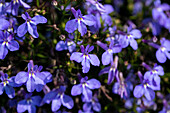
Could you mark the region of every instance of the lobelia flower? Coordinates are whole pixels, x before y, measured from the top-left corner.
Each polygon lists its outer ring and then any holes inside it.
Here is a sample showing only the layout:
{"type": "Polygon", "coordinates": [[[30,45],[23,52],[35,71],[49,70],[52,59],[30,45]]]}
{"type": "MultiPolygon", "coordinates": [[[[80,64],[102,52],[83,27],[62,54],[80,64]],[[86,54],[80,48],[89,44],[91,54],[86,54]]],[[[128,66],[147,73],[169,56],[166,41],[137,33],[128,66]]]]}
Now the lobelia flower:
{"type": "Polygon", "coordinates": [[[160,41],[161,45],[160,45],[153,43],[148,43],[149,45],[159,50],[156,51],[156,56],[157,60],[161,63],[165,63],[168,57],[169,60],[170,58],[170,52],[169,54],[170,48],[170,41],[165,39],[166,38],[162,38],[160,41]]]}
{"type": "Polygon", "coordinates": [[[37,15],[32,18],[31,18],[27,12],[24,12],[26,13],[21,15],[22,17],[26,22],[19,26],[17,30],[17,34],[19,37],[23,37],[27,32],[28,31],[34,38],[38,38],[39,36],[38,32],[37,31],[37,26],[36,25],[40,23],[46,23],[47,21],[48,20],[44,17],[40,15],[37,15]]]}
{"type": "Polygon", "coordinates": [[[91,26],[95,24],[96,23],[94,19],[95,17],[92,15],[91,14],[89,15],[82,16],[81,11],[79,10],[76,11],[72,6],[71,10],[73,14],[76,19],[70,20],[66,23],[65,28],[65,29],[68,33],[72,33],[76,30],[79,29],[77,30],[81,33],[81,37],[82,36],[87,33],[87,29],[86,25],[91,26]]]}
{"type": "MultiPolygon", "coordinates": [[[[106,67],[100,71],[98,75],[99,75],[99,76],[103,74],[108,73],[108,79],[107,83],[108,85],[112,83],[115,77],[117,78],[115,79],[120,79],[118,77],[118,68],[117,70],[118,62],[118,56],[115,56],[114,62],[111,63],[111,66],[107,67],[106,67]]],[[[120,80],[118,80],[118,81],[119,81],[120,80]]]]}
{"type": "Polygon", "coordinates": [[[11,9],[12,10],[12,14],[16,16],[18,15],[18,12],[19,6],[22,6],[27,9],[31,8],[29,5],[22,0],[11,0],[10,10],[11,9]]]}
{"type": "Polygon", "coordinates": [[[170,52],[169,54],[170,48],[170,41],[165,39],[166,38],[163,38],[160,40],[161,46],[159,46],[158,50],[156,52],[156,57],[159,62],[162,63],[166,62],[167,58],[170,59],[170,52]]]}
{"type": "MultiPolygon", "coordinates": [[[[74,39],[74,35],[69,34],[69,38],[67,38],[65,42],[61,40],[62,41],[59,41],[56,45],[56,50],[59,51],[67,50],[68,49],[70,53],[71,53],[76,50],[76,44],[73,39],[74,39]]],[[[79,46],[82,42],[83,41],[78,41],[77,43],[79,46]]]]}
{"type": "Polygon", "coordinates": [[[22,85],[19,85],[14,82],[14,78],[16,78],[14,76],[10,78],[8,78],[8,74],[6,73],[2,73],[4,72],[0,71],[0,75],[1,77],[0,78],[2,82],[0,84],[0,95],[2,95],[4,91],[4,89],[9,98],[13,98],[15,95],[15,91],[13,87],[18,87],[22,85]]]}
{"type": "Polygon", "coordinates": [[[85,112],[90,111],[91,111],[92,107],[94,111],[99,112],[101,109],[101,103],[100,105],[98,98],[97,100],[97,95],[94,95],[91,100],[83,104],[83,109],[85,112]]]}
{"type": "Polygon", "coordinates": [[[133,89],[133,86],[131,82],[127,79],[128,77],[124,80],[123,75],[123,74],[121,71],[119,74],[119,79],[118,77],[117,82],[113,85],[112,92],[115,94],[119,94],[121,97],[122,98],[126,99],[130,97],[130,91],[134,90],[133,89]]]}
{"type": "Polygon", "coordinates": [[[28,66],[28,72],[26,72],[22,71],[17,74],[15,78],[15,83],[19,84],[23,84],[26,83],[26,85],[28,92],[32,92],[36,89],[38,92],[42,90],[42,86],[43,86],[47,83],[51,81],[50,78],[51,80],[52,75],[48,72],[45,71],[41,72],[39,71],[41,71],[43,67],[41,66],[38,67],[37,65],[34,65],[32,60],[30,60],[30,63],[29,61],[27,68],[28,66]]]}
{"type": "Polygon", "coordinates": [[[149,71],[148,71],[144,74],[149,74],[146,76],[149,76],[152,82],[152,87],[153,85],[152,89],[155,90],[160,90],[160,77],[158,75],[164,76],[162,75],[164,75],[164,71],[162,66],[155,64],[153,68],[153,70],[151,67],[144,63],[141,64],[145,67],[149,67],[149,71]]]}
{"type": "Polygon", "coordinates": [[[61,105],[61,104],[69,109],[72,109],[74,105],[74,103],[71,97],[65,94],[64,93],[66,89],[66,87],[64,86],[60,86],[59,88],[52,91],[51,91],[45,95],[42,101],[44,104],[44,102],[48,104],[52,101],[52,103],[51,108],[53,112],[54,112],[60,109],[61,105]]]}
{"type": "Polygon", "coordinates": [[[76,85],[73,86],[71,90],[71,94],[74,96],[79,95],[82,93],[82,95],[83,95],[85,100],[88,101],[90,101],[92,98],[92,91],[89,89],[96,89],[100,88],[101,84],[98,80],[94,79],[90,79],[89,81],[87,76],[85,77],[80,79],[80,84],[76,85]]]}
{"type": "Polygon", "coordinates": [[[138,39],[142,37],[142,35],[140,31],[141,30],[136,29],[132,29],[132,28],[130,25],[127,30],[127,33],[126,34],[122,34],[125,36],[121,38],[120,41],[123,48],[126,48],[129,44],[130,42],[130,46],[135,50],[137,50],[138,46],[138,45],[135,39],[138,39]]]}
{"type": "Polygon", "coordinates": [[[157,0],[154,2],[155,8],[152,9],[152,15],[153,19],[157,21],[160,25],[165,26],[166,25],[166,21],[168,18],[164,12],[165,11],[166,11],[170,10],[170,5],[169,5],[165,3],[161,4],[160,1],[161,0],[157,0]]]}
{"type": "Polygon", "coordinates": [[[133,93],[136,98],[139,98],[143,96],[144,94],[146,98],[146,99],[150,101],[154,99],[155,97],[155,93],[152,88],[152,82],[149,75],[145,73],[144,77],[143,78],[141,73],[138,73],[139,79],[140,77],[141,84],[136,86],[135,87],[133,93]]]}
{"type": "Polygon", "coordinates": [[[22,112],[26,112],[24,111],[28,110],[28,113],[36,113],[36,106],[38,106],[39,107],[42,100],[43,99],[39,96],[33,96],[33,98],[31,92],[30,94],[26,94],[25,97],[25,99],[18,102],[17,107],[17,112],[21,113],[22,112]]]}
{"type": "Polygon", "coordinates": [[[97,45],[98,45],[105,50],[106,50],[102,55],[102,61],[103,65],[107,65],[112,62],[113,62],[113,53],[119,53],[122,49],[121,45],[117,44],[115,44],[114,40],[111,40],[109,47],[108,49],[107,44],[105,44],[99,41],[97,41],[97,45]]]}
{"type": "Polygon", "coordinates": [[[4,59],[8,53],[8,49],[11,51],[15,51],[19,50],[19,46],[18,42],[14,40],[13,35],[9,33],[6,31],[5,32],[1,31],[0,32],[0,52],[1,50],[0,55],[0,59],[4,59]]]}
{"type": "Polygon", "coordinates": [[[83,67],[82,66],[82,71],[83,73],[87,73],[89,71],[90,67],[90,63],[95,66],[99,66],[100,64],[100,62],[97,56],[93,54],[87,54],[90,52],[94,49],[94,46],[87,45],[85,49],[83,45],[82,45],[80,46],[81,50],[82,53],[78,52],[73,52],[70,58],[70,60],[74,60],[79,63],[81,62],[81,64],[83,67]]]}

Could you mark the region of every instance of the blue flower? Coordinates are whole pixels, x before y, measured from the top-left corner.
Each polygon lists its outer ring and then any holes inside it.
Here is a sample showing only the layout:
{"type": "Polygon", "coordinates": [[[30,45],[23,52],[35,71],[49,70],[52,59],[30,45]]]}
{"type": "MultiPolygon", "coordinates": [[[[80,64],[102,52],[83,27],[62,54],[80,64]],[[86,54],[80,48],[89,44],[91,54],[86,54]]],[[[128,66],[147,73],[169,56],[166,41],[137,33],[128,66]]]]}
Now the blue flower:
{"type": "Polygon", "coordinates": [[[116,56],[115,59],[115,61],[111,63],[111,66],[107,67],[106,67],[99,72],[99,76],[103,74],[108,73],[108,79],[107,83],[108,85],[112,83],[115,77],[118,78],[118,71],[117,67],[118,63],[118,56],[116,56]]]}
{"type": "Polygon", "coordinates": [[[161,42],[161,46],[159,46],[158,50],[156,52],[156,57],[159,62],[162,63],[166,62],[167,58],[170,59],[170,52],[169,54],[170,48],[170,41],[165,39],[166,38],[163,38],[159,41],[161,42]]]}
{"type": "Polygon", "coordinates": [[[41,66],[38,67],[36,64],[35,67],[32,60],[30,60],[30,62],[28,64],[28,72],[26,72],[22,71],[17,74],[15,78],[15,83],[19,84],[23,84],[26,83],[26,85],[28,92],[32,92],[36,89],[38,92],[42,90],[43,86],[47,83],[51,81],[51,79],[52,75],[48,72],[44,71],[45,72],[39,72],[41,71],[43,67],[41,66]]]}
{"type": "Polygon", "coordinates": [[[90,101],[84,103],[83,106],[83,110],[87,112],[87,111],[91,111],[92,107],[94,111],[99,112],[101,109],[101,104],[99,102],[99,100],[98,100],[96,95],[94,95],[90,101]]]}
{"type": "Polygon", "coordinates": [[[99,41],[97,41],[97,45],[98,45],[104,49],[105,50],[106,50],[102,55],[102,61],[103,65],[107,65],[111,63],[112,61],[113,63],[113,53],[119,53],[122,49],[121,45],[120,44],[116,44],[114,40],[109,41],[111,42],[108,48],[107,45],[108,44],[105,44],[99,41]]]}
{"type": "Polygon", "coordinates": [[[85,33],[86,35],[87,30],[86,25],[91,26],[95,24],[95,20],[93,19],[96,18],[92,15],[88,15],[82,16],[81,11],[79,10],[76,11],[72,6],[71,10],[74,15],[76,19],[70,20],[66,23],[65,29],[68,33],[72,33],[76,30],[78,29],[78,30],[81,34],[82,37],[85,33]]]}
{"type": "Polygon", "coordinates": [[[77,52],[73,52],[70,58],[70,60],[74,60],[79,63],[81,62],[82,67],[83,65],[82,69],[83,73],[87,73],[89,71],[90,67],[90,63],[95,66],[99,66],[100,64],[100,62],[97,56],[93,54],[87,54],[90,52],[94,49],[94,46],[87,45],[85,49],[83,45],[81,45],[81,52],[83,53],[77,52]]]}
{"type": "Polygon", "coordinates": [[[122,36],[125,36],[120,39],[122,41],[120,41],[123,48],[125,48],[130,44],[131,47],[135,50],[137,50],[138,46],[138,45],[135,39],[138,39],[142,37],[142,35],[140,31],[141,30],[135,29],[132,30],[132,29],[131,25],[129,28],[128,26],[127,32],[128,33],[122,36]]]}
{"type": "Polygon", "coordinates": [[[149,76],[152,84],[152,89],[155,90],[160,90],[160,77],[157,75],[159,75],[163,76],[164,74],[163,67],[159,65],[156,64],[152,70],[151,68],[151,70],[146,72],[145,75],[146,77],[146,75],[149,76]]]}
{"type": "Polygon", "coordinates": [[[52,103],[51,108],[53,112],[54,112],[60,109],[61,105],[62,105],[68,108],[68,109],[72,109],[74,105],[74,103],[71,97],[65,94],[64,93],[66,89],[66,87],[64,86],[60,86],[58,89],[51,91],[45,95],[42,102],[44,103],[48,103],[49,104],[52,100],[52,103]]]}
{"type": "Polygon", "coordinates": [[[96,89],[100,88],[101,84],[98,80],[94,79],[90,79],[89,81],[87,76],[83,78],[81,78],[80,83],[81,84],[75,85],[73,86],[71,90],[71,94],[74,96],[79,95],[82,93],[84,97],[84,98],[86,101],[90,101],[92,98],[92,91],[89,89],[96,89]]]}
{"type": "Polygon", "coordinates": [[[2,73],[4,72],[0,71],[0,75],[1,77],[0,78],[2,82],[0,84],[0,96],[2,93],[3,95],[4,89],[9,98],[13,98],[15,95],[15,91],[13,87],[17,87],[21,86],[19,85],[14,82],[14,78],[16,78],[14,76],[10,78],[8,78],[8,74],[6,73],[2,73]]]}
{"type": "Polygon", "coordinates": [[[150,101],[154,99],[155,97],[155,93],[152,88],[152,83],[150,75],[149,76],[146,72],[143,78],[140,76],[140,79],[142,83],[139,85],[135,86],[133,93],[136,98],[139,98],[143,96],[144,94],[146,98],[146,99],[150,101]]]}
{"type": "Polygon", "coordinates": [[[35,96],[31,97],[32,96],[31,92],[30,94],[27,94],[25,95],[25,99],[18,102],[17,107],[17,112],[21,113],[19,112],[26,112],[24,111],[28,110],[28,113],[36,113],[36,106],[40,106],[40,104],[42,100],[43,99],[39,96],[35,96]]]}
{"type": "Polygon", "coordinates": [[[3,31],[0,31],[0,52],[1,50],[0,55],[0,59],[4,59],[8,53],[8,48],[10,51],[14,51],[19,50],[19,45],[17,41],[15,41],[12,34],[10,34],[7,32],[4,33],[3,31]]]}
{"type": "Polygon", "coordinates": [[[46,23],[47,21],[48,20],[44,17],[40,15],[37,15],[32,18],[31,18],[27,12],[24,12],[26,13],[21,15],[22,17],[26,22],[19,26],[17,30],[17,34],[20,38],[21,37],[25,35],[27,31],[35,38],[38,38],[39,36],[39,34],[38,34],[36,25],[40,23],[46,23]]]}
{"type": "Polygon", "coordinates": [[[27,9],[31,8],[28,4],[21,0],[11,0],[10,10],[12,10],[12,14],[16,16],[18,15],[18,12],[19,6],[22,6],[27,9]]]}

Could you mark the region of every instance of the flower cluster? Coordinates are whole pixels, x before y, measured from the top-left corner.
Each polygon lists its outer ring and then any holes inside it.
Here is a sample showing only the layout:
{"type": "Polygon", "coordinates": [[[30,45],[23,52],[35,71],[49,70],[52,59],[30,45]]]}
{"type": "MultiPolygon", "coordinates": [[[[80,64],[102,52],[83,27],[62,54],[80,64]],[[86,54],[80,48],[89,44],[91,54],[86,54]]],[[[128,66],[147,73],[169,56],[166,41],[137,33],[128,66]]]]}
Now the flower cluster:
{"type": "Polygon", "coordinates": [[[74,0],[53,0],[49,1],[37,0],[12,0],[10,1],[0,0],[0,91],[1,102],[0,112],[4,113],[9,112],[23,112],[34,113],[38,112],[73,113],[114,112],[152,112],[167,113],[170,109],[169,81],[170,73],[169,69],[170,49],[170,41],[169,37],[170,27],[170,8],[169,1],[153,0],[133,0],[129,1],[121,0],[109,0],[105,1],[97,0],[86,0],[82,1],[74,0]]]}

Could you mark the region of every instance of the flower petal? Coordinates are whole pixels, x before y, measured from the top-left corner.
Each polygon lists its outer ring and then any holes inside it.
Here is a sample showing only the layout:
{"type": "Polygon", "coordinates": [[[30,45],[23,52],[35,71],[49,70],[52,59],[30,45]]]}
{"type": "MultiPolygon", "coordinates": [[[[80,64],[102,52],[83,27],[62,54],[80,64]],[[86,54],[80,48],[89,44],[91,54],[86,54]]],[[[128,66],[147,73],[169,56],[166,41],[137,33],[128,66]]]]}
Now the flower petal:
{"type": "Polygon", "coordinates": [[[90,111],[92,106],[93,105],[89,102],[85,103],[83,105],[83,110],[86,111],[90,111]]]}
{"type": "Polygon", "coordinates": [[[34,80],[31,76],[31,78],[29,78],[26,84],[27,90],[28,92],[32,92],[36,89],[35,88],[36,85],[34,80]]]}
{"type": "Polygon", "coordinates": [[[100,88],[101,84],[98,80],[94,79],[91,79],[86,82],[87,83],[87,87],[91,89],[96,89],[100,88]]]}
{"type": "Polygon", "coordinates": [[[27,81],[28,77],[28,72],[22,72],[24,71],[20,72],[16,75],[15,79],[15,83],[20,84],[25,83],[27,81]]]}
{"type": "Polygon", "coordinates": [[[29,22],[27,22],[28,30],[28,31],[34,38],[38,38],[39,36],[39,34],[38,34],[36,25],[32,24],[29,22]]]}
{"type": "Polygon", "coordinates": [[[55,91],[51,91],[45,95],[42,101],[42,103],[47,103],[48,104],[57,96],[57,92],[55,91]]]}
{"type": "Polygon", "coordinates": [[[8,21],[5,19],[1,17],[0,20],[0,24],[1,22],[0,26],[0,30],[4,30],[8,28],[10,24],[9,21],[8,21]]]}
{"type": "Polygon", "coordinates": [[[64,94],[62,98],[61,97],[61,101],[63,105],[64,106],[68,108],[68,109],[72,109],[74,105],[73,99],[69,96],[64,94]]]}
{"type": "Polygon", "coordinates": [[[42,23],[47,23],[47,19],[43,16],[39,15],[34,16],[31,20],[32,21],[37,25],[37,24],[42,23]]]}
{"type": "Polygon", "coordinates": [[[138,46],[137,42],[135,42],[137,41],[132,38],[130,41],[130,46],[135,50],[137,50],[138,46]]]}
{"type": "Polygon", "coordinates": [[[19,50],[19,45],[17,41],[13,40],[9,42],[8,42],[7,46],[10,51],[14,51],[19,50]]]}
{"type": "Polygon", "coordinates": [[[58,99],[56,99],[52,100],[52,104],[51,108],[53,112],[57,111],[60,107],[61,106],[61,102],[60,98],[58,99]]]}
{"type": "Polygon", "coordinates": [[[74,85],[71,90],[71,95],[76,96],[76,95],[80,95],[82,92],[82,84],[77,84],[79,85],[74,85]]]}
{"type": "Polygon", "coordinates": [[[5,45],[0,45],[0,59],[4,59],[8,53],[8,50],[5,45]]]}
{"type": "Polygon", "coordinates": [[[155,93],[152,89],[148,88],[146,88],[144,94],[147,100],[151,101],[152,100],[155,98],[155,93]]]}
{"type": "Polygon", "coordinates": [[[26,100],[22,100],[18,102],[17,108],[17,112],[21,113],[19,112],[25,112],[28,108],[27,101],[26,100]]]}
{"type": "Polygon", "coordinates": [[[14,88],[8,85],[9,86],[4,87],[5,91],[9,98],[13,98],[15,96],[15,92],[14,88]]]}
{"type": "Polygon", "coordinates": [[[85,35],[87,33],[87,29],[86,25],[82,22],[80,20],[80,23],[78,23],[78,30],[81,34],[81,36],[85,35]]]}
{"type": "Polygon", "coordinates": [[[70,20],[66,23],[65,28],[65,29],[68,33],[72,33],[78,28],[78,24],[76,19],[72,19],[74,20],[70,20]]]}
{"type": "Polygon", "coordinates": [[[26,22],[24,23],[18,27],[17,31],[17,35],[20,37],[23,37],[26,33],[28,31],[28,27],[26,22]]]}
{"type": "Polygon", "coordinates": [[[77,52],[75,52],[71,54],[70,60],[74,60],[79,63],[83,60],[83,53],[77,52]]]}
{"type": "Polygon", "coordinates": [[[165,55],[161,50],[162,49],[158,49],[156,52],[156,56],[157,60],[161,63],[165,63],[167,59],[165,55]]]}
{"type": "Polygon", "coordinates": [[[83,16],[82,20],[86,25],[91,26],[97,23],[95,21],[94,18],[96,18],[92,15],[86,15],[84,16],[83,16]]]}
{"type": "Polygon", "coordinates": [[[137,85],[134,90],[133,93],[136,98],[140,98],[144,93],[144,87],[141,85],[137,85]]]}
{"type": "Polygon", "coordinates": [[[97,56],[93,54],[89,54],[89,58],[91,59],[89,59],[92,65],[97,66],[101,65],[100,64],[100,62],[97,56]]]}
{"type": "Polygon", "coordinates": [[[113,56],[111,53],[110,55],[108,51],[105,51],[102,55],[102,61],[103,65],[107,65],[111,62],[113,62],[111,60],[113,56]]]}

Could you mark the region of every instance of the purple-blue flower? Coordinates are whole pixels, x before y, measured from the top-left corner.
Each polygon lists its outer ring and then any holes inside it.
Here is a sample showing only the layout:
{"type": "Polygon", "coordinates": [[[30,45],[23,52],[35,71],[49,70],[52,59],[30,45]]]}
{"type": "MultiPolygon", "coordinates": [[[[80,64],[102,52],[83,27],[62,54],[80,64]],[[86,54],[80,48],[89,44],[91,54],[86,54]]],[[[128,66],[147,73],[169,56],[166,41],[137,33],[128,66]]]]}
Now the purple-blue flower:
{"type": "Polygon", "coordinates": [[[82,45],[80,46],[81,50],[82,53],[78,52],[73,52],[70,58],[70,60],[74,60],[79,63],[81,62],[82,67],[83,65],[82,69],[83,73],[87,73],[89,71],[90,67],[90,63],[95,66],[99,66],[100,64],[100,62],[97,56],[93,54],[87,54],[90,52],[94,49],[94,46],[87,45],[85,49],[83,45],[82,45]]]}
{"type": "Polygon", "coordinates": [[[71,10],[74,15],[75,19],[70,20],[66,23],[65,30],[69,33],[73,33],[74,31],[78,29],[78,30],[81,34],[82,37],[85,33],[86,35],[87,29],[86,25],[91,26],[95,24],[96,23],[94,19],[95,17],[92,15],[88,15],[82,16],[81,11],[79,10],[76,11],[72,6],[71,10]]]}
{"type": "Polygon", "coordinates": [[[30,94],[26,94],[25,97],[25,99],[18,102],[17,107],[17,112],[21,113],[22,112],[26,112],[24,111],[28,110],[28,113],[36,113],[36,106],[38,106],[39,107],[42,100],[43,99],[39,96],[33,96],[33,98],[31,92],[30,94]]]}
{"type": "MultiPolygon", "coordinates": [[[[162,66],[155,64],[155,65],[153,69],[149,68],[151,69],[145,73],[145,77],[146,75],[149,76],[152,84],[152,89],[155,90],[160,90],[160,77],[157,75],[163,76],[164,75],[164,71],[162,66]]],[[[147,66],[146,64],[145,66],[147,66]]]]}
{"type": "Polygon", "coordinates": [[[108,48],[107,45],[108,44],[105,44],[99,41],[97,41],[97,45],[98,45],[104,49],[105,50],[106,50],[102,55],[102,61],[103,65],[107,65],[111,63],[112,61],[113,63],[113,53],[119,53],[122,49],[121,45],[117,44],[116,45],[114,40],[111,40],[111,42],[108,48]]]}
{"type": "Polygon", "coordinates": [[[19,6],[22,6],[27,9],[31,8],[29,5],[22,0],[11,0],[10,9],[11,11],[12,9],[12,14],[16,16],[18,15],[18,12],[19,6]]]}
{"type": "Polygon", "coordinates": [[[22,71],[17,74],[15,78],[15,83],[19,84],[23,84],[26,83],[26,87],[28,91],[28,92],[32,92],[36,89],[38,92],[42,90],[42,86],[43,86],[47,83],[51,81],[51,79],[52,75],[48,72],[45,71],[41,72],[39,71],[41,71],[43,67],[41,66],[38,67],[37,65],[34,65],[32,60],[30,60],[30,63],[29,61],[27,68],[28,66],[28,72],[26,72],[22,71]]]}
{"type": "Polygon", "coordinates": [[[99,112],[101,109],[101,104],[100,104],[98,99],[96,95],[94,95],[90,101],[84,103],[83,106],[83,110],[87,112],[87,111],[91,111],[91,109],[92,109],[97,112],[99,112]]]}
{"type": "Polygon", "coordinates": [[[111,63],[111,66],[107,67],[106,67],[99,72],[99,76],[103,74],[108,73],[108,79],[107,84],[111,84],[116,76],[117,80],[118,78],[118,71],[117,67],[118,63],[118,56],[115,56],[115,58],[114,62],[111,63]]]}
{"type": "Polygon", "coordinates": [[[170,5],[169,5],[165,3],[161,4],[159,0],[158,0],[154,2],[155,8],[152,9],[152,16],[154,20],[158,21],[158,22],[160,25],[165,26],[166,25],[166,21],[168,18],[166,14],[163,12],[166,11],[170,10],[170,5]]]}
{"type": "Polygon", "coordinates": [[[39,36],[38,32],[37,31],[37,26],[36,25],[40,23],[46,23],[47,21],[48,20],[44,17],[40,15],[37,15],[32,18],[31,18],[27,12],[24,12],[26,13],[21,15],[22,17],[25,21],[25,23],[24,23],[18,27],[17,32],[17,34],[19,37],[23,37],[27,32],[28,31],[34,38],[38,38],[39,36]]]}
{"type": "Polygon", "coordinates": [[[51,108],[53,112],[54,112],[60,109],[61,105],[62,105],[68,108],[68,109],[72,109],[74,105],[74,103],[71,97],[65,94],[64,93],[66,89],[66,87],[64,86],[60,86],[59,88],[51,91],[45,95],[42,102],[44,103],[48,103],[49,104],[52,100],[52,103],[51,108]]]}
{"type": "Polygon", "coordinates": [[[156,57],[159,62],[162,63],[166,62],[167,58],[170,59],[170,52],[169,54],[170,48],[170,41],[165,39],[166,38],[163,38],[160,40],[161,46],[159,46],[158,50],[156,52],[156,57]]]}
{"type": "Polygon", "coordinates": [[[124,81],[123,74],[121,71],[119,74],[119,78],[118,78],[116,83],[114,83],[112,90],[113,93],[118,94],[122,97],[120,98],[122,98],[126,99],[130,97],[130,91],[132,91],[133,87],[132,83],[127,79],[130,77],[127,77],[124,81]]]}
{"type": "Polygon", "coordinates": [[[136,29],[132,29],[132,28],[130,25],[127,30],[127,34],[123,35],[125,36],[121,38],[120,41],[123,48],[125,48],[130,44],[131,47],[135,50],[137,50],[138,46],[138,45],[135,39],[138,39],[142,37],[142,35],[140,31],[141,30],[136,29]]]}
{"type": "Polygon", "coordinates": [[[0,59],[4,59],[8,53],[8,48],[10,51],[14,51],[19,50],[19,45],[17,41],[15,41],[13,35],[9,33],[6,31],[5,32],[1,31],[0,32],[0,59]]]}
{"type": "Polygon", "coordinates": [[[145,73],[144,77],[141,77],[143,76],[138,74],[140,79],[141,83],[140,85],[135,86],[133,93],[136,98],[139,98],[143,96],[144,94],[146,98],[146,99],[150,101],[154,99],[155,97],[155,93],[152,88],[152,83],[151,79],[149,75],[145,73]]]}
{"type": "Polygon", "coordinates": [[[80,83],[81,84],[74,85],[71,90],[71,94],[74,96],[82,94],[83,95],[85,100],[88,101],[90,101],[92,98],[92,91],[89,89],[96,89],[100,88],[101,84],[98,80],[94,79],[90,79],[89,81],[87,76],[83,78],[81,78],[80,83]]]}
{"type": "Polygon", "coordinates": [[[0,86],[0,96],[2,93],[3,95],[4,89],[9,98],[13,98],[15,95],[15,91],[13,87],[17,87],[21,86],[19,85],[14,82],[14,78],[16,78],[14,76],[10,78],[8,78],[8,74],[6,73],[2,73],[4,72],[0,71],[0,77],[1,81],[0,86]]]}

